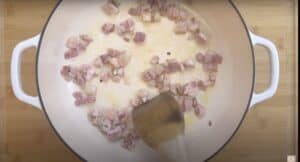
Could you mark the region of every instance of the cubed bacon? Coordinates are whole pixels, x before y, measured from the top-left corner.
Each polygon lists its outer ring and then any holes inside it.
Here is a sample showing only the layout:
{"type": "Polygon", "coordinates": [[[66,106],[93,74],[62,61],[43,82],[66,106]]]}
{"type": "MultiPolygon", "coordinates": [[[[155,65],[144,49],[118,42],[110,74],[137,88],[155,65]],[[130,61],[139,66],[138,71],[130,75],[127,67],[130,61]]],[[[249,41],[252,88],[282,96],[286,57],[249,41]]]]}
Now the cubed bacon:
{"type": "Polygon", "coordinates": [[[167,60],[167,64],[165,68],[165,69],[167,72],[168,73],[173,73],[178,72],[182,70],[182,68],[181,64],[174,59],[169,59],[167,60]]]}
{"type": "Polygon", "coordinates": [[[193,60],[192,59],[188,59],[184,61],[183,64],[184,68],[187,69],[191,69],[195,68],[195,64],[193,60]]]}
{"type": "Polygon", "coordinates": [[[108,54],[104,54],[100,56],[101,60],[103,63],[104,64],[108,64],[109,63],[111,58],[113,58],[108,54]]]}
{"type": "Polygon", "coordinates": [[[92,38],[85,34],[81,34],[83,35],[79,35],[79,37],[75,37],[73,36],[68,39],[66,43],[66,47],[69,49],[65,52],[64,57],[66,59],[70,59],[78,56],[81,52],[85,51],[87,47],[93,40],[92,38]]]}
{"type": "Polygon", "coordinates": [[[60,71],[62,76],[63,76],[66,81],[70,81],[72,79],[71,74],[71,66],[67,65],[64,65],[61,70],[62,71],[60,71]]]}
{"type": "Polygon", "coordinates": [[[140,11],[136,8],[131,8],[128,10],[128,14],[132,16],[139,16],[140,15],[140,11]]]}
{"type": "Polygon", "coordinates": [[[142,89],[138,91],[137,96],[142,102],[143,103],[147,101],[149,99],[150,95],[148,91],[144,89],[142,89]]]}
{"type": "Polygon", "coordinates": [[[188,28],[187,23],[185,22],[179,22],[175,25],[174,30],[175,34],[185,34],[187,32],[188,28]]]}
{"type": "Polygon", "coordinates": [[[198,104],[198,105],[194,107],[194,112],[196,116],[200,119],[204,117],[206,113],[206,110],[204,106],[200,104],[198,104]]]}
{"type": "Polygon", "coordinates": [[[193,81],[193,82],[186,83],[183,87],[183,94],[189,96],[195,96],[197,95],[199,91],[198,90],[198,86],[197,82],[193,81]]]}
{"type": "Polygon", "coordinates": [[[140,138],[136,131],[132,130],[128,130],[130,131],[123,137],[121,146],[126,149],[129,150],[131,150],[135,148],[137,140],[140,138]]]}
{"type": "Polygon", "coordinates": [[[96,99],[96,98],[95,94],[91,94],[87,95],[82,93],[82,92],[77,91],[73,93],[73,98],[74,96],[75,100],[74,104],[77,106],[79,106],[87,104],[91,104],[95,103],[96,99]]]}
{"type": "Polygon", "coordinates": [[[116,15],[120,12],[118,6],[115,6],[117,5],[111,2],[113,1],[107,1],[102,7],[103,10],[106,14],[111,15],[116,15]]]}
{"type": "Polygon", "coordinates": [[[201,80],[198,81],[198,86],[199,90],[204,91],[206,91],[206,87],[205,83],[201,80]]]}
{"type": "Polygon", "coordinates": [[[76,91],[71,95],[76,99],[82,99],[83,97],[83,96],[82,92],[78,91],[76,91]]]}
{"type": "Polygon", "coordinates": [[[205,33],[204,33],[200,31],[201,32],[196,33],[195,36],[196,41],[201,44],[207,43],[208,39],[208,38],[205,33]]]}
{"type": "Polygon", "coordinates": [[[156,56],[156,55],[152,57],[150,61],[150,62],[152,65],[156,65],[159,64],[159,60],[160,60],[159,56],[156,56]]]}
{"type": "Polygon", "coordinates": [[[175,4],[169,4],[167,8],[166,14],[169,19],[175,21],[182,21],[187,19],[188,18],[188,14],[186,10],[182,8],[181,8],[175,4]]]}
{"type": "Polygon", "coordinates": [[[101,57],[97,57],[94,61],[93,63],[94,67],[99,68],[100,68],[104,65],[103,64],[101,57]]]}
{"type": "Polygon", "coordinates": [[[217,72],[218,70],[218,64],[208,63],[207,64],[203,64],[203,70],[206,72],[217,72]]]}
{"type": "Polygon", "coordinates": [[[200,23],[195,19],[197,18],[192,18],[190,22],[188,23],[187,27],[190,32],[194,33],[198,33],[200,30],[200,23]]]}
{"type": "Polygon", "coordinates": [[[76,37],[73,36],[69,38],[68,39],[66,43],[66,47],[70,49],[76,49],[78,45],[80,42],[80,40],[76,37]]]}
{"type": "Polygon", "coordinates": [[[78,37],[81,37],[79,38],[87,44],[85,45],[89,45],[92,41],[93,43],[93,39],[88,35],[86,34],[82,34],[78,37]]]}
{"type": "Polygon", "coordinates": [[[184,111],[184,112],[188,112],[192,110],[193,110],[193,100],[195,100],[191,97],[183,97],[183,106],[182,104],[184,111]]]}
{"type": "Polygon", "coordinates": [[[140,44],[145,42],[146,37],[145,33],[141,32],[136,32],[133,40],[134,40],[135,43],[140,44]]]}
{"type": "Polygon", "coordinates": [[[200,52],[196,54],[196,60],[200,63],[202,64],[204,61],[204,54],[201,52],[200,52]]]}
{"type": "Polygon", "coordinates": [[[117,33],[122,36],[123,35],[127,33],[131,33],[133,32],[135,28],[135,24],[133,20],[129,18],[119,24],[116,28],[117,33]]]}
{"type": "Polygon", "coordinates": [[[64,58],[67,59],[69,59],[77,57],[79,54],[76,50],[72,49],[68,49],[64,54],[64,58]]]}
{"type": "Polygon", "coordinates": [[[112,31],[113,33],[115,29],[115,25],[111,23],[105,23],[102,27],[102,32],[107,35],[108,34],[112,33],[112,31]]]}

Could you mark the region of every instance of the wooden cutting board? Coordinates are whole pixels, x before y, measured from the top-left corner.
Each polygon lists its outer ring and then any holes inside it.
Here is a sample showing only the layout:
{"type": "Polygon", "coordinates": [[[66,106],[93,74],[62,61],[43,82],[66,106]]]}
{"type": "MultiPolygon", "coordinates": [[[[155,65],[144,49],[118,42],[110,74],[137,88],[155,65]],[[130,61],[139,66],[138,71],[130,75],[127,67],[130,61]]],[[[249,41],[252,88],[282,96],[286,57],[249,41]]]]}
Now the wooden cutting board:
{"type": "MultiPolygon", "coordinates": [[[[296,153],[296,134],[297,108],[298,102],[297,97],[298,91],[296,91],[298,82],[296,72],[297,61],[296,26],[296,21],[298,10],[297,5],[297,1],[289,0],[234,0],[234,1],[244,18],[251,31],[259,35],[267,38],[273,41],[277,46],[279,53],[281,69],[280,82],[279,88],[277,94],[271,99],[254,107],[249,113],[235,136],[224,149],[211,160],[214,162],[234,161],[251,162],[283,162],[287,161],[287,155],[296,153]]],[[[40,32],[56,2],[55,0],[32,1],[10,0],[0,0],[0,162],[51,162],[56,161],[73,162],[80,161],[59,139],[55,134],[42,112],[32,107],[17,100],[13,94],[10,83],[9,69],[12,50],[17,43],[40,32]]],[[[34,70],[35,64],[35,49],[29,49],[25,55],[22,66],[23,82],[25,91],[36,96],[36,90],[34,70]]],[[[265,49],[258,47],[255,49],[257,65],[257,70],[256,91],[262,91],[266,86],[269,78],[268,57],[265,49]]]]}

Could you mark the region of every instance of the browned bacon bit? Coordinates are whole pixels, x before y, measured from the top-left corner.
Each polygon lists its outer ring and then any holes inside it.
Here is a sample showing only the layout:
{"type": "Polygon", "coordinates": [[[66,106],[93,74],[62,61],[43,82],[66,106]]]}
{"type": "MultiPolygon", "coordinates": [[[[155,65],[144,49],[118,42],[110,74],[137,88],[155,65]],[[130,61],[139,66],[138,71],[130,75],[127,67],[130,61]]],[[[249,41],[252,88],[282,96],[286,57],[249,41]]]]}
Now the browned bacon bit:
{"type": "Polygon", "coordinates": [[[182,71],[182,67],[180,63],[178,62],[176,61],[178,60],[172,59],[168,59],[167,62],[165,69],[167,73],[173,73],[177,72],[182,71]]]}
{"type": "Polygon", "coordinates": [[[106,14],[111,15],[116,15],[120,12],[118,6],[114,3],[112,2],[115,2],[110,0],[106,2],[105,3],[102,7],[103,10],[106,14]]]}
{"type": "Polygon", "coordinates": [[[146,37],[145,33],[141,32],[136,32],[133,40],[134,40],[135,43],[139,44],[144,43],[144,42],[146,38],[146,37]]]}
{"type": "Polygon", "coordinates": [[[159,64],[159,60],[160,60],[159,56],[153,56],[150,61],[150,62],[152,65],[156,65],[159,64]]]}
{"type": "Polygon", "coordinates": [[[102,27],[102,32],[107,35],[108,34],[112,33],[115,29],[115,25],[111,23],[105,23],[102,27]]]}
{"type": "Polygon", "coordinates": [[[187,32],[188,28],[187,23],[185,22],[179,22],[177,23],[176,24],[174,30],[175,34],[185,34],[187,32]]]}
{"type": "Polygon", "coordinates": [[[135,24],[133,20],[129,18],[129,19],[126,20],[120,23],[116,28],[117,33],[121,36],[125,35],[123,34],[128,34],[129,32],[129,34],[133,32],[135,28],[135,24]]]}
{"type": "Polygon", "coordinates": [[[193,60],[192,59],[188,59],[184,61],[183,64],[184,68],[187,69],[191,69],[195,68],[195,64],[193,60]]]}
{"type": "Polygon", "coordinates": [[[80,106],[82,105],[95,103],[96,99],[96,98],[95,94],[90,94],[86,95],[78,91],[77,91],[73,93],[73,97],[75,98],[75,104],[76,106],[80,106]]]}

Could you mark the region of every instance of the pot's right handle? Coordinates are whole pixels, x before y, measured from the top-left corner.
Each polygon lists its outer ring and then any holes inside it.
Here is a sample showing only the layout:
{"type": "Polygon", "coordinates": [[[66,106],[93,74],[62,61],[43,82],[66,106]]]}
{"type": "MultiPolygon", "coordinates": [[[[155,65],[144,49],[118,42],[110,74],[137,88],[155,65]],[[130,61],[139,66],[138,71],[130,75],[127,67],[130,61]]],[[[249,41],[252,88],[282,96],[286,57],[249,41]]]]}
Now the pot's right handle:
{"type": "Polygon", "coordinates": [[[267,89],[263,92],[257,94],[254,91],[251,103],[251,107],[258,103],[262,102],[270,98],[276,93],[278,86],[279,82],[279,78],[280,68],[279,61],[278,52],[275,45],[271,41],[264,38],[256,35],[250,32],[250,34],[253,46],[257,45],[261,45],[267,48],[270,60],[271,68],[271,77],[270,84],[267,89]]]}
{"type": "Polygon", "coordinates": [[[12,88],[15,95],[18,99],[35,107],[41,109],[41,107],[39,99],[37,96],[31,96],[26,93],[23,89],[22,87],[21,74],[21,61],[24,50],[29,48],[32,47],[37,47],[40,37],[40,35],[38,35],[34,37],[21,42],[18,44],[16,46],[13,51],[11,63],[11,78],[12,88]]]}

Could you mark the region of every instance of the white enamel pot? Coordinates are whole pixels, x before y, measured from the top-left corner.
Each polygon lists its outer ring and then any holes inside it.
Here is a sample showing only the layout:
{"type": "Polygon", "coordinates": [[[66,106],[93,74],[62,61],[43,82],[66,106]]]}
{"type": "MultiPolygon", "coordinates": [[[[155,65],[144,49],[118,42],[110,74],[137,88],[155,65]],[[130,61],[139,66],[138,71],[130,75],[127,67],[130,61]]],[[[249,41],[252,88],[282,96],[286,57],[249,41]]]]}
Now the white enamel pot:
{"type": "MultiPolygon", "coordinates": [[[[238,129],[247,112],[257,104],[271,98],[275,93],[277,89],[279,80],[279,61],[277,49],[274,44],[270,41],[254,34],[249,31],[238,11],[231,1],[210,1],[210,4],[204,1],[190,0],[191,8],[202,15],[215,33],[216,39],[215,46],[223,55],[224,61],[219,73],[217,85],[214,90],[210,95],[210,100],[207,106],[209,109],[207,117],[186,131],[187,154],[192,162],[204,161],[210,159],[228,143],[238,129]],[[255,80],[255,55],[253,49],[254,45],[263,45],[268,51],[270,61],[271,77],[269,85],[266,90],[258,94],[254,92],[255,80]],[[213,120],[213,126],[208,128],[206,120],[213,120]]],[[[60,75],[59,71],[64,63],[63,56],[59,54],[64,46],[66,33],[77,27],[70,24],[80,21],[84,22],[87,17],[81,17],[83,12],[88,14],[97,1],[71,1],[65,0],[59,2],[53,11],[46,24],[42,33],[32,38],[23,41],[17,44],[13,52],[11,63],[11,78],[13,91],[17,98],[23,102],[31,105],[43,111],[57,134],[64,143],[77,155],[83,160],[95,162],[114,162],[119,161],[128,162],[137,161],[149,162],[160,161],[160,157],[152,150],[146,147],[142,147],[130,152],[122,149],[118,146],[111,144],[104,138],[100,134],[97,129],[90,124],[85,114],[80,109],[76,109],[73,103],[72,92],[67,84],[60,75]],[[21,68],[21,62],[24,51],[31,47],[37,47],[37,52],[36,72],[37,78],[38,96],[31,96],[25,93],[22,87],[21,68]]]]}

